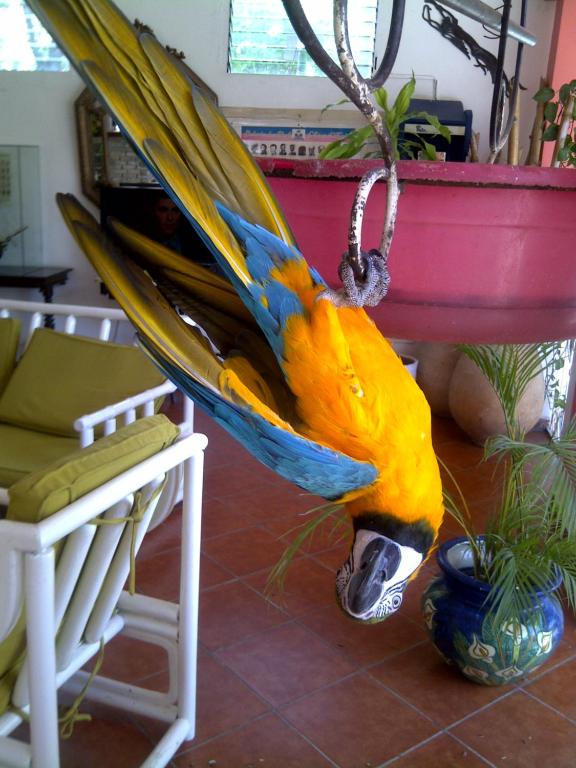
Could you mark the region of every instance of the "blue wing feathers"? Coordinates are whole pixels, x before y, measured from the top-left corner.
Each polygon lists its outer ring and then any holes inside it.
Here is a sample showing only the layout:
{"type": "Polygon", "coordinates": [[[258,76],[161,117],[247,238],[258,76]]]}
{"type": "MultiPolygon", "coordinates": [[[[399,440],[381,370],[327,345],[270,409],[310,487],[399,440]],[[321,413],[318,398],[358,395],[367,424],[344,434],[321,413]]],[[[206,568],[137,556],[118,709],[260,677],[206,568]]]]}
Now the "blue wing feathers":
{"type": "Polygon", "coordinates": [[[261,462],[277,473],[310,493],[332,500],[336,500],[349,492],[372,484],[377,478],[377,470],[371,463],[357,461],[336,451],[269,423],[262,417],[245,407],[232,403],[217,393],[176,369],[171,364],[164,360],[142,340],[143,344],[148,348],[159,368],[184,392],[188,395],[261,462]]]}

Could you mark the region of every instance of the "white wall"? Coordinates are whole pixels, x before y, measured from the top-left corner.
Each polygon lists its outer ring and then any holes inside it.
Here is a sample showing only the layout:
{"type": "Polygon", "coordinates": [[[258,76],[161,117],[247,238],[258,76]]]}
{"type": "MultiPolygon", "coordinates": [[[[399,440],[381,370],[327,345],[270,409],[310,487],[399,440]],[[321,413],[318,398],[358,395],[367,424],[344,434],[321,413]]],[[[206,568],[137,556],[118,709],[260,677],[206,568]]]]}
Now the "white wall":
{"type": "MultiPolygon", "coordinates": [[[[22,73],[0,72],[0,144],[27,144],[40,146],[43,235],[43,264],[74,266],[73,278],[67,286],[57,289],[56,300],[102,303],[95,275],[70,238],[54,203],[54,193],[65,190],[80,196],[73,102],[82,90],[82,83],[75,73],[22,73]]],[[[188,65],[218,94],[221,105],[233,107],[296,108],[317,108],[340,99],[340,92],[325,78],[308,78],[231,75],[226,72],[228,15],[228,0],[128,0],[118,0],[118,4],[131,19],[137,17],[151,26],[160,40],[184,51],[188,65]]],[[[422,0],[407,0],[406,25],[394,72],[436,76],[438,83],[438,97],[459,99],[474,112],[474,127],[481,132],[482,149],[485,154],[492,86],[490,79],[421,19],[422,0]]],[[[523,113],[526,117],[522,131],[522,145],[526,147],[533,114],[531,95],[538,89],[540,74],[545,74],[555,3],[544,0],[529,0],[529,28],[539,36],[539,45],[534,49],[526,49],[522,80],[527,89],[523,95],[523,113]]],[[[483,29],[471,20],[461,19],[461,24],[484,46],[496,52],[496,42],[482,39],[483,29]]],[[[399,85],[396,79],[388,88],[393,93],[399,85]]]]}

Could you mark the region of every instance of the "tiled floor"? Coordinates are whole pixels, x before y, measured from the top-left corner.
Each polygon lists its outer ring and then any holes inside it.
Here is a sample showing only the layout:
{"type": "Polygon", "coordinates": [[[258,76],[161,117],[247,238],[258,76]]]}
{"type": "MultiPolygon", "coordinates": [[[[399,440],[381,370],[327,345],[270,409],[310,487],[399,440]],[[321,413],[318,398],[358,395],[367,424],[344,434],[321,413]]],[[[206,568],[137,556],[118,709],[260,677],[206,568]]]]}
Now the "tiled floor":
{"type": "MultiPolygon", "coordinates": [[[[197,415],[197,429],[208,433],[204,504],[197,738],[182,748],[171,765],[180,768],[366,768],[389,765],[398,768],[479,768],[484,765],[529,768],[574,768],[576,764],[576,622],[569,617],[562,646],[545,669],[522,685],[494,689],[475,685],[448,668],[427,641],[419,614],[419,594],[436,569],[432,561],[410,588],[402,611],[383,624],[361,627],[343,616],[334,601],[334,569],[343,559],[348,543],[334,539],[326,525],[291,568],[283,596],[264,594],[267,576],[301,517],[316,502],[266,470],[202,414],[197,415]]],[[[158,740],[162,730],[153,722],[96,709],[92,723],[79,723],[72,738],[63,745],[63,765],[67,768],[127,768],[138,765],[151,742],[158,740]]],[[[475,515],[482,518],[494,499],[498,484],[492,468],[478,465],[481,454],[449,419],[434,421],[435,448],[457,478],[475,515]]],[[[177,595],[178,514],[148,536],[138,561],[137,580],[140,589],[169,600],[177,595]]],[[[128,678],[159,686],[166,684],[165,659],[155,648],[140,646],[137,654],[126,640],[116,640],[106,652],[105,664],[128,678]]],[[[441,538],[453,536],[458,530],[448,521],[441,538]]]]}

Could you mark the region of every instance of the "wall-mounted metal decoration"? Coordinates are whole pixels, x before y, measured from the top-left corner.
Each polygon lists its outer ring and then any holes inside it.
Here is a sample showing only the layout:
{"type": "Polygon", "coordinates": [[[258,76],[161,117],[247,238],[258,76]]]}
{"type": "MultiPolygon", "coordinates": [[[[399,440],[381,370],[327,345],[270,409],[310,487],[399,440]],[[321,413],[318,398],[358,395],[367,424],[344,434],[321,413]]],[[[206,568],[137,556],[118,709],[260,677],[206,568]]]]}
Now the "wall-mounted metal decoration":
{"type": "MultiPolygon", "coordinates": [[[[422,16],[425,22],[438,31],[444,38],[450,42],[470,60],[474,59],[476,63],[474,66],[479,67],[484,74],[489,74],[493,84],[495,81],[498,62],[495,55],[483,47],[467,32],[461,27],[456,16],[443,8],[436,0],[426,0],[423,7],[422,16]],[[433,17],[433,13],[435,9],[440,16],[439,20],[433,17]]],[[[509,88],[509,82],[504,72],[503,76],[507,92],[509,88]]]]}

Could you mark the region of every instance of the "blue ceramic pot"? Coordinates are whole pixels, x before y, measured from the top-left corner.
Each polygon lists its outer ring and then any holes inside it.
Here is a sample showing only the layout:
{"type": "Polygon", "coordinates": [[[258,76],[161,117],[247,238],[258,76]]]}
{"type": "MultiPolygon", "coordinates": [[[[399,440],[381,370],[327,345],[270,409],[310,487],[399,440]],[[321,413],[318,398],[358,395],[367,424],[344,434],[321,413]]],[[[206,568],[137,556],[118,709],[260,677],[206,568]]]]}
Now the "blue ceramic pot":
{"type": "Polygon", "coordinates": [[[548,659],[562,638],[564,625],[563,612],[558,600],[553,593],[561,585],[560,575],[547,593],[535,593],[534,608],[522,616],[521,623],[505,622],[496,627],[488,613],[486,601],[491,586],[471,576],[472,556],[469,544],[465,538],[452,539],[439,547],[437,557],[442,573],[429,584],[422,596],[422,612],[431,640],[448,663],[456,665],[464,675],[475,682],[487,685],[499,685],[514,681],[530,673],[548,659]]]}

